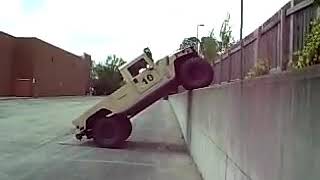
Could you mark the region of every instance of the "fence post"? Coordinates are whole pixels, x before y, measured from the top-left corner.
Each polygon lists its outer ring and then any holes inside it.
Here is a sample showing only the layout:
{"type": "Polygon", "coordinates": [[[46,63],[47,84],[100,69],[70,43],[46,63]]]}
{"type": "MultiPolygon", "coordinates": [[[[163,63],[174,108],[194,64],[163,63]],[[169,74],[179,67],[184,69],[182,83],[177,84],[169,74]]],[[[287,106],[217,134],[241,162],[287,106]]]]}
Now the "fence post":
{"type": "Polygon", "coordinates": [[[282,69],[280,70],[286,70],[287,68],[287,60],[285,56],[285,45],[284,41],[288,38],[285,38],[286,34],[285,27],[286,13],[286,9],[284,8],[283,7],[280,11],[280,18],[279,39],[278,37],[279,43],[279,62],[278,67],[282,69]]]}
{"type": "Polygon", "coordinates": [[[214,65],[214,70],[215,68],[214,74],[215,72],[215,80],[216,80],[215,84],[220,84],[221,76],[220,78],[221,72],[220,71],[221,71],[218,66],[220,66],[221,60],[218,58],[220,57],[218,57],[215,62],[214,65]],[[219,69],[219,72],[218,70],[219,69]]]}
{"type": "Polygon", "coordinates": [[[222,84],[223,78],[223,57],[222,56],[224,55],[220,55],[220,84],[222,84]]]}
{"type": "Polygon", "coordinates": [[[228,82],[231,82],[232,78],[232,73],[231,75],[232,71],[232,67],[231,64],[232,66],[231,62],[230,49],[228,49],[227,54],[227,58],[229,62],[228,67],[229,65],[228,70],[228,82]]]}
{"type": "Polygon", "coordinates": [[[257,28],[254,34],[256,35],[254,35],[256,38],[254,48],[254,67],[257,63],[259,58],[259,48],[260,44],[261,32],[261,26],[259,26],[258,29],[257,28]]]}
{"type": "MultiPolygon", "coordinates": [[[[289,63],[292,63],[293,59],[293,54],[294,54],[293,50],[294,32],[294,14],[291,14],[290,17],[290,21],[289,36],[289,63]]],[[[294,0],[291,0],[291,7],[294,7],[294,0]]]]}

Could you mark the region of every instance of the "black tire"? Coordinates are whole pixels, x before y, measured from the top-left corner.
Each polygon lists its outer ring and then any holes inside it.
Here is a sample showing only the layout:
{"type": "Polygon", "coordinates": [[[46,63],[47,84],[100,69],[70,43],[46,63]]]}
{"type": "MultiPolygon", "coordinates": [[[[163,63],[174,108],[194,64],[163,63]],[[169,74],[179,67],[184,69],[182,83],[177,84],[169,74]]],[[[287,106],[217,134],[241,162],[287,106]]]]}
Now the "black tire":
{"type": "Polygon", "coordinates": [[[208,86],[212,83],[213,79],[213,69],[210,64],[206,61],[198,57],[194,57],[196,58],[189,59],[180,66],[179,75],[179,80],[181,84],[185,89],[190,90],[191,90],[208,86]]]}
{"type": "Polygon", "coordinates": [[[127,140],[130,136],[132,132],[132,124],[130,120],[131,119],[126,118],[120,119],[117,120],[121,122],[121,140],[123,141],[127,140]]]}
{"type": "Polygon", "coordinates": [[[93,137],[95,142],[99,147],[106,148],[118,148],[123,142],[122,138],[121,123],[114,118],[99,118],[101,119],[97,119],[94,125],[93,130],[93,137]]]}

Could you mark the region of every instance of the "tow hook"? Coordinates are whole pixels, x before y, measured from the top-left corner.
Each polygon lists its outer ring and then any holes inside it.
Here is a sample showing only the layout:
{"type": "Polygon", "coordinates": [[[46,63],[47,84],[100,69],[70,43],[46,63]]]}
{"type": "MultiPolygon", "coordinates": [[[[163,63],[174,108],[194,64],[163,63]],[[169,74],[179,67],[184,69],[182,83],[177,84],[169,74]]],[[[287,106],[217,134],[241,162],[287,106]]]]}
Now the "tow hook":
{"type": "Polygon", "coordinates": [[[84,131],[82,131],[80,132],[75,135],[76,139],[80,140],[80,142],[85,134],[84,131]]]}

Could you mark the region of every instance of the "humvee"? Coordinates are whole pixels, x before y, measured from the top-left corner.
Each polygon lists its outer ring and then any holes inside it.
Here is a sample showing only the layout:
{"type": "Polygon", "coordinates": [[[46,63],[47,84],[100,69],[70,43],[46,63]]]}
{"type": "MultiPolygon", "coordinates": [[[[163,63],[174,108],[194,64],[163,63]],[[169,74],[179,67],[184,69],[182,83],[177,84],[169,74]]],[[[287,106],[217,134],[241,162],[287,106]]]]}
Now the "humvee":
{"type": "Polygon", "coordinates": [[[151,52],[147,51],[132,61],[122,65],[119,69],[124,81],[123,85],[110,95],[106,97],[76,119],[71,123],[77,128],[76,138],[80,140],[85,136],[89,139],[93,139],[98,146],[103,147],[115,148],[120,146],[131,134],[132,130],[131,118],[161,98],[168,96],[168,94],[181,85],[187,90],[191,90],[204,87],[210,85],[213,79],[213,70],[210,64],[198,55],[197,51],[193,48],[189,47],[174,53],[161,59],[155,63],[152,58],[151,52]]]}

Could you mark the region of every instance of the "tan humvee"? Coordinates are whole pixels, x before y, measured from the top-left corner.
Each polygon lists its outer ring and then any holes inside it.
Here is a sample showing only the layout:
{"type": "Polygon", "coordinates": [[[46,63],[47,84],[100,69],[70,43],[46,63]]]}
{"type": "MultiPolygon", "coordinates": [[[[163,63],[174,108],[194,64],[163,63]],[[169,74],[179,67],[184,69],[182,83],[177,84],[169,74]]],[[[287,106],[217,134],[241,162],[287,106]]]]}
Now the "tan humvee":
{"type": "Polygon", "coordinates": [[[117,147],[129,137],[132,130],[132,126],[129,119],[159,99],[166,96],[180,85],[184,86],[185,89],[190,90],[203,87],[210,85],[213,79],[213,71],[209,63],[200,58],[197,53],[193,48],[186,48],[162,59],[154,63],[147,51],[132,61],[121,66],[119,70],[124,79],[124,83],[120,88],[84,113],[79,117],[73,121],[73,125],[77,128],[78,132],[75,137],[80,140],[85,135],[88,139],[93,138],[97,145],[104,147],[117,147]]]}

